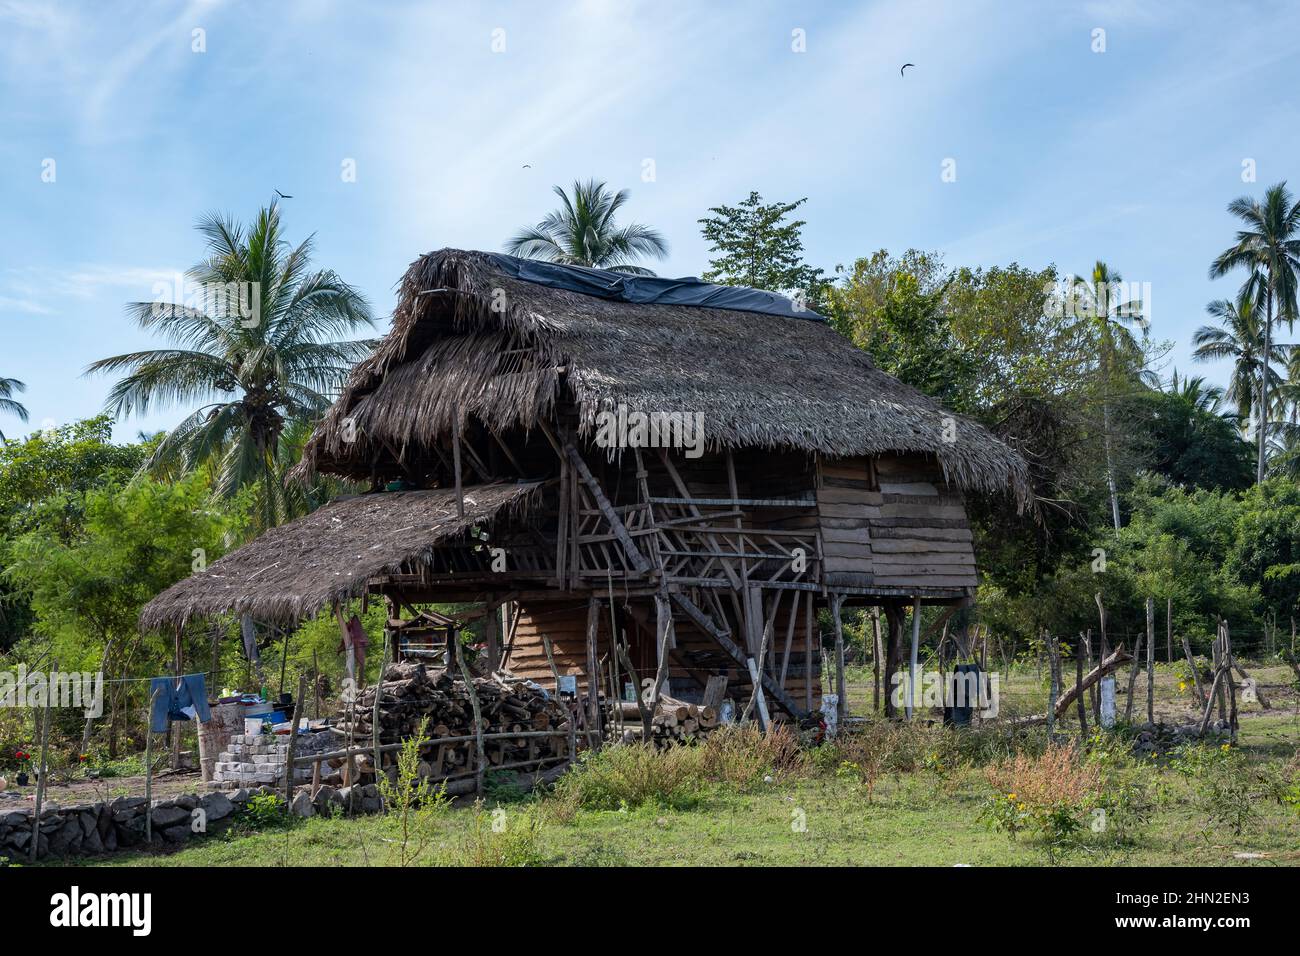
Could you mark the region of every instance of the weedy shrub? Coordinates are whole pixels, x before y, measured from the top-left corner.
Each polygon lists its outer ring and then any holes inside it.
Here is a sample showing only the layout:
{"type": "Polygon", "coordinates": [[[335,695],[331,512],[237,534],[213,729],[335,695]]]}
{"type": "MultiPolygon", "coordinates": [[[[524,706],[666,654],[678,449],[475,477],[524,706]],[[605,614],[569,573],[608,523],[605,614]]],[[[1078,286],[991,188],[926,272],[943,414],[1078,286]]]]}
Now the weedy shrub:
{"type": "Polygon", "coordinates": [[[764,735],[755,725],[732,725],[722,727],[707,737],[702,746],[701,771],[705,780],[745,788],[761,783],[769,775],[777,782],[806,772],[809,761],[800,747],[796,733],[784,725],[778,725],[764,735]]]}
{"type": "Polygon", "coordinates": [[[1287,787],[1283,771],[1275,765],[1251,766],[1241,751],[1227,743],[1217,745],[1198,743],[1189,743],[1177,748],[1170,762],[1170,767],[1194,784],[1193,805],[1204,817],[1205,825],[1201,834],[1207,838],[1216,828],[1227,828],[1237,837],[1256,823],[1259,813],[1259,806],[1264,800],[1273,799],[1285,802],[1287,787]]]}
{"type": "Polygon", "coordinates": [[[501,806],[487,811],[479,800],[469,815],[469,820],[459,840],[443,861],[448,865],[462,867],[522,867],[542,865],[545,861],[540,851],[539,842],[543,824],[539,816],[530,809],[507,809],[501,806]]]}
{"type": "Polygon", "coordinates": [[[518,773],[513,770],[491,770],[484,773],[484,795],[493,803],[512,803],[522,801],[529,797],[529,790],[521,784],[518,773]]]}
{"type": "Polygon", "coordinates": [[[585,809],[614,810],[650,804],[670,809],[688,809],[699,800],[700,781],[704,780],[702,747],[673,747],[659,752],[648,743],[609,746],[597,752],[588,752],[582,756],[574,770],[557,781],[554,791],[557,799],[585,809]]]}
{"type": "Polygon", "coordinates": [[[286,804],[273,794],[258,793],[251,796],[244,805],[236,820],[237,828],[246,831],[259,831],[286,828],[291,824],[293,819],[286,804]]]}
{"type": "Polygon", "coordinates": [[[1020,754],[985,768],[985,775],[994,792],[982,811],[982,816],[993,829],[1005,832],[1014,839],[1023,831],[1038,839],[1046,850],[1050,862],[1055,862],[1058,855],[1075,845],[1089,824],[1090,811],[1099,806],[1103,791],[1101,769],[1082,758],[1075,749],[1067,745],[1051,745],[1039,756],[1020,754]]]}
{"type": "Polygon", "coordinates": [[[881,777],[890,767],[898,735],[890,725],[882,723],[869,725],[862,730],[841,735],[836,742],[837,752],[840,759],[835,771],[837,778],[854,781],[865,790],[868,802],[873,802],[875,789],[881,777]]]}
{"type": "Polygon", "coordinates": [[[378,784],[385,812],[384,823],[395,833],[392,845],[396,866],[411,866],[419,860],[435,837],[451,804],[443,785],[433,786],[420,773],[422,761],[420,741],[427,739],[428,718],[424,718],[415,736],[404,738],[397,754],[396,775],[380,774],[378,784]]]}

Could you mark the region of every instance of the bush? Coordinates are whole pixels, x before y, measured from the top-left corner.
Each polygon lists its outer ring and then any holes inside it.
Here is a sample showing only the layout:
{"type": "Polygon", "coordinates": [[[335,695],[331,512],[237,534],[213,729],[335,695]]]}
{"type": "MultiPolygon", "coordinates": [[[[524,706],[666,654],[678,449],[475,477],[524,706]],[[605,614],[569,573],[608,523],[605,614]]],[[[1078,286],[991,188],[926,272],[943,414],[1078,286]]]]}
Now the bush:
{"type": "Polygon", "coordinates": [[[287,806],[280,798],[272,794],[257,793],[251,796],[238,815],[239,828],[248,831],[271,830],[286,827],[293,821],[287,806]]]}
{"type": "Polygon", "coordinates": [[[1008,833],[1013,839],[1021,832],[1028,832],[1044,843],[1050,862],[1055,862],[1057,854],[1074,845],[1090,822],[1087,818],[1102,803],[1103,789],[1100,767],[1082,759],[1076,750],[1067,745],[1050,745],[1041,756],[1020,754],[987,767],[984,774],[995,792],[985,805],[983,817],[995,829],[1008,833]]]}
{"type": "Polygon", "coordinates": [[[784,725],[778,725],[765,734],[754,725],[729,725],[719,729],[705,739],[700,769],[705,780],[744,788],[760,783],[769,775],[774,781],[787,779],[807,770],[808,759],[800,748],[795,731],[784,725]]]}
{"type": "Polygon", "coordinates": [[[1286,779],[1275,767],[1252,767],[1238,749],[1226,743],[1217,746],[1190,742],[1177,749],[1169,765],[1195,785],[1193,804],[1205,817],[1205,836],[1217,827],[1225,827],[1238,836],[1255,823],[1260,802],[1266,799],[1286,800],[1286,779]]]}
{"type": "Polygon", "coordinates": [[[558,781],[555,788],[557,800],[588,809],[611,810],[637,807],[647,804],[673,809],[687,809],[696,803],[703,770],[704,747],[673,747],[660,752],[647,744],[627,744],[607,747],[597,752],[589,751],[582,756],[577,767],[558,781]]]}
{"type": "Polygon", "coordinates": [[[469,822],[460,840],[444,861],[449,865],[461,867],[518,867],[542,865],[545,861],[538,846],[542,825],[541,819],[531,810],[508,811],[501,807],[486,811],[481,801],[474,806],[469,822]]]}

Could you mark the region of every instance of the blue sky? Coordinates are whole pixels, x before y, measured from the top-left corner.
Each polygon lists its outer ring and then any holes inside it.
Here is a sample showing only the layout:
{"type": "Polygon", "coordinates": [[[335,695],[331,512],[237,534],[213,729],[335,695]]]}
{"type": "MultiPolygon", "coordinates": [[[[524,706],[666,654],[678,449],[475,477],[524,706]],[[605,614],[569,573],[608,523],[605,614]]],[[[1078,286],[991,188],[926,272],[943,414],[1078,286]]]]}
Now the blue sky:
{"type": "MultiPolygon", "coordinates": [[[[121,306],[199,258],[195,217],[213,208],[247,219],[280,188],[290,239],[316,233],[317,259],[363,290],[386,326],[398,277],[417,254],[445,246],[492,249],[552,208],[551,184],[594,177],[632,189],[626,217],[659,227],[673,247],[659,274],[699,275],[708,257],[696,222],[710,206],[739,200],[756,188],[769,200],[805,197],[807,259],[828,269],[881,248],[938,250],[951,266],[1019,263],[1081,272],[1102,257],[1131,281],[1150,282],[1153,336],[1175,341],[1169,367],[1191,368],[1188,341],[1210,299],[1233,295],[1236,280],[1209,281],[1207,264],[1233,238],[1230,199],[1300,175],[1299,8],[1285,3],[999,2],[902,3],[718,2],[389,3],[319,2],[66,3],[0,0],[0,376],[21,378],[35,428],[95,414],[111,383],[80,374],[97,357],[157,345],[129,324],[121,306]],[[1257,183],[1242,182],[1243,160],[1254,160],[1257,183]],[[956,182],[941,181],[945,159],[956,160],[956,182]],[[207,52],[192,51],[194,30],[203,29],[207,52]],[[1105,30],[1105,53],[1092,52],[1097,28],[1105,30]],[[794,30],[804,31],[806,52],[792,50],[794,30]],[[42,181],[45,160],[55,160],[55,181],[42,181]],[[348,159],[356,163],[355,183],[340,175],[348,159]],[[654,160],[654,181],[642,181],[646,159],[654,160]]],[[[183,409],[122,423],[119,437],[175,423],[183,409]]],[[[1223,368],[1199,367],[1221,381],[1223,368]]]]}

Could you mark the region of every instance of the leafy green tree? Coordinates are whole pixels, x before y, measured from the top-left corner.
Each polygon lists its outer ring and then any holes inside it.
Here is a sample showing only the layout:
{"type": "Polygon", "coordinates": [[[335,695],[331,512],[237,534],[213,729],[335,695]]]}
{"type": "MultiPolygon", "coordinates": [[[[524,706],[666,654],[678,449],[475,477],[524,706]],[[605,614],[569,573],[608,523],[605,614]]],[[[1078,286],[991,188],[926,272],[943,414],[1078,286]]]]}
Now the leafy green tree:
{"type": "Polygon", "coordinates": [[[804,263],[801,231],[806,222],[802,220],[787,221],[787,216],[807,201],[805,197],[790,203],[764,204],[758,192],[752,190],[748,197],[735,206],[722,205],[708,209],[713,215],[699,220],[703,236],[710,244],[709,268],[702,276],[706,281],[758,289],[795,296],[812,310],[820,309],[827,284],[822,270],[804,263]]]}
{"type": "MultiPolygon", "coordinates": [[[[26,384],[17,379],[0,377],[0,413],[11,415],[26,423],[28,419],[28,412],[25,406],[13,398],[14,394],[26,391],[26,384]]],[[[0,442],[5,441],[4,433],[0,430],[0,442]]]]}
{"type": "Polygon", "coordinates": [[[1278,616],[1295,614],[1300,607],[1300,486],[1287,479],[1271,479],[1253,487],[1242,497],[1242,510],[1235,528],[1234,540],[1225,557],[1225,568],[1244,584],[1257,585],[1264,602],[1260,617],[1268,616],[1267,611],[1276,611],[1278,616]]]}
{"type": "Polygon", "coordinates": [[[1219,489],[1243,489],[1251,483],[1253,472],[1252,449],[1241,437],[1236,415],[1220,413],[1223,391],[1217,387],[1207,386],[1202,378],[1184,378],[1180,383],[1176,371],[1168,391],[1150,390],[1136,400],[1141,412],[1135,424],[1147,432],[1150,442],[1149,467],[1180,485],[1219,489]]]}
{"type": "Polygon", "coordinates": [[[838,267],[839,283],[827,289],[825,307],[833,327],[869,355],[878,367],[962,412],[973,408],[976,366],[953,334],[944,312],[944,298],[948,281],[938,257],[911,249],[897,260],[881,249],[870,257],[856,260],[850,268],[838,267]]]}
{"type": "MultiPolygon", "coordinates": [[[[1243,426],[1258,412],[1259,381],[1266,375],[1269,379],[1271,392],[1281,385],[1281,377],[1272,365],[1286,361],[1290,346],[1270,342],[1271,356],[1269,364],[1262,363],[1265,338],[1262,319],[1250,284],[1242,289],[1235,302],[1221,299],[1208,303],[1206,312],[1217,320],[1217,325],[1202,325],[1193,335],[1195,361],[1231,361],[1232,371],[1224,397],[1233,402],[1243,426]]],[[[1256,429],[1264,427],[1261,419],[1256,424],[1256,429]]]]}
{"type": "Polygon", "coordinates": [[[1259,382],[1259,423],[1257,439],[1257,483],[1264,480],[1272,385],[1268,370],[1273,351],[1272,336],[1275,321],[1285,320],[1291,327],[1297,317],[1297,292],[1300,285],[1300,201],[1295,200],[1282,182],[1269,188],[1262,202],[1243,196],[1232,201],[1227,209],[1243,222],[1235,243],[1219,255],[1210,266],[1210,278],[1218,278],[1238,268],[1245,268],[1249,274],[1243,294],[1264,304],[1262,363],[1259,382]]]}
{"type": "MultiPolygon", "coordinates": [[[[205,478],[197,473],[170,485],[143,478],[122,485],[68,495],[66,499],[85,514],[83,527],[69,540],[51,526],[38,526],[12,541],[6,581],[26,597],[37,617],[29,655],[34,658],[37,644],[51,652],[64,669],[102,671],[109,677],[149,675],[169,671],[174,651],[173,635],[142,637],[137,626],[140,611],[157,593],[220,556],[228,533],[239,529],[240,510],[213,508],[205,478]]],[[[114,752],[121,707],[130,685],[108,684],[114,752]]]]}
{"type": "Polygon", "coordinates": [[[634,275],[654,275],[650,270],[635,263],[642,258],[663,259],[668,253],[668,243],[659,232],[650,227],[635,223],[623,226],[617,224],[616,215],[629,198],[629,190],[610,191],[605,183],[593,180],[585,182],[574,181],[571,196],[559,185],[552,187],[562,204],[535,226],[523,229],[506,243],[505,250],[512,255],[563,264],[599,268],[634,275]]]}
{"type": "Polygon", "coordinates": [[[326,409],[354,363],[373,349],[373,341],[336,339],[373,322],[364,298],[330,270],[311,270],[312,237],[291,248],[282,235],[279,207],[273,203],[247,228],[216,214],[203,217],[197,227],[206,239],[208,256],[187,274],[202,292],[196,303],[135,302],[127,310],[141,327],[170,339],[175,347],[129,353],[100,360],[88,367],[90,373],[126,373],[111,389],[106,409],[118,418],[158,408],[204,402],[159,443],[149,462],[150,468],[186,472],[211,464],[215,494],[227,501],[255,482],[259,487],[258,525],[267,528],[306,510],[293,487],[286,487],[276,453],[287,422],[316,420],[326,409]]]}
{"type": "Polygon", "coordinates": [[[106,415],[35,433],[23,439],[0,443],[0,649],[4,649],[29,632],[35,618],[25,596],[15,593],[4,583],[3,570],[8,561],[8,542],[21,534],[41,528],[67,542],[77,535],[84,524],[83,493],[124,482],[138,469],[149,451],[144,445],[114,445],[111,440],[112,420],[106,415]]]}

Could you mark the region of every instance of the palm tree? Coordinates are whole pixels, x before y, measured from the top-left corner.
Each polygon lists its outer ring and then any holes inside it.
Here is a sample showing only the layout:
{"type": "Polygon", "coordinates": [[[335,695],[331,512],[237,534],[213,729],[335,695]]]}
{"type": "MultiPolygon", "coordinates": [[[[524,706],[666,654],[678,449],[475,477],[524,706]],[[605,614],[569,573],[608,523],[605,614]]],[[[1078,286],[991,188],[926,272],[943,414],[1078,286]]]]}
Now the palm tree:
{"type": "MultiPolygon", "coordinates": [[[[1112,425],[1112,405],[1115,397],[1114,392],[1120,373],[1143,366],[1142,347],[1129,328],[1136,325],[1145,340],[1148,328],[1140,301],[1116,301],[1114,292],[1122,287],[1123,277],[1099,259],[1095,264],[1089,281],[1076,276],[1072,282],[1072,289],[1082,317],[1087,319],[1091,338],[1098,350],[1098,371],[1102,387],[1103,434],[1108,492],[1115,531],[1121,529],[1112,425]]],[[[1147,375],[1146,370],[1140,370],[1139,376],[1147,375]]]]}
{"type": "MultiPolygon", "coordinates": [[[[0,378],[0,413],[6,413],[14,416],[24,423],[28,422],[28,412],[24,405],[11,397],[16,393],[20,393],[26,390],[26,384],[16,379],[8,378],[0,378]]],[[[0,441],[5,441],[5,436],[0,430],[0,441]]]]}
{"type": "MultiPolygon", "coordinates": [[[[1219,324],[1202,326],[1193,334],[1194,360],[1202,362],[1228,360],[1234,363],[1224,397],[1235,405],[1243,428],[1258,411],[1258,383],[1261,377],[1264,331],[1255,296],[1248,283],[1239,294],[1235,302],[1222,299],[1208,303],[1206,312],[1216,319],[1219,324]]],[[[1271,390],[1281,384],[1281,378],[1271,365],[1285,360],[1290,347],[1270,342],[1272,360],[1267,367],[1271,390]]],[[[1262,430],[1263,422],[1257,422],[1256,427],[1262,430]]]]}
{"type": "Polygon", "coordinates": [[[282,236],[279,208],[272,202],[248,229],[218,214],[205,215],[196,226],[206,239],[207,257],[187,274],[200,291],[184,303],[134,302],[126,309],[142,328],[162,334],[174,347],[112,356],[89,365],[87,373],[127,371],[111,390],[105,407],[116,416],[143,414],[156,407],[205,402],[162,439],[145,467],[159,471],[210,467],[217,495],[228,498],[252,483],[259,485],[259,521],[265,529],[302,510],[283,481],[284,465],[277,457],[281,436],[290,423],[317,418],[328,406],[350,368],[374,346],[370,340],[338,341],[336,337],[373,324],[366,301],[330,270],[311,271],[312,237],[291,248],[282,236]]]}
{"type": "Polygon", "coordinates": [[[1225,392],[1220,386],[1207,385],[1204,377],[1185,376],[1180,380],[1177,370],[1174,369],[1167,393],[1175,395],[1195,410],[1209,414],[1219,415],[1225,392]]]}
{"type": "Polygon", "coordinates": [[[553,187],[561,202],[561,208],[554,210],[534,227],[523,229],[505,244],[505,251],[513,255],[564,264],[594,267],[635,275],[655,275],[650,270],[635,264],[635,260],[645,257],[665,258],[669,245],[659,232],[641,224],[617,225],[613,219],[630,195],[626,189],[611,194],[605,183],[590,180],[585,183],[574,181],[571,196],[560,186],[553,187]]]}
{"type": "Polygon", "coordinates": [[[1272,354],[1272,333],[1274,322],[1285,319],[1291,328],[1297,316],[1297,286],[1300,282],[1300,202],[1294,201],[1284,182],[1268,188],[1262,203],[1247,197],[1240,197],[1229,204],[1228,211],[1243,221],[1244,228],[1237,232],[1237,241],[1214,260],[1209,270],[1210,278],[1218,278],[1238,267],[1245,267],[1249,274],[1246,284],[1265,305],[1266,313],[1263,325],[1263,355],[1270,357],[1262,363],[1259,375],[1259,411],[1257,481],[1264,481],[1270,400],[1269,366],[1272,354]]]}

